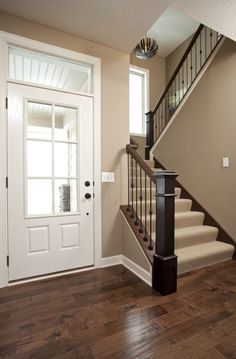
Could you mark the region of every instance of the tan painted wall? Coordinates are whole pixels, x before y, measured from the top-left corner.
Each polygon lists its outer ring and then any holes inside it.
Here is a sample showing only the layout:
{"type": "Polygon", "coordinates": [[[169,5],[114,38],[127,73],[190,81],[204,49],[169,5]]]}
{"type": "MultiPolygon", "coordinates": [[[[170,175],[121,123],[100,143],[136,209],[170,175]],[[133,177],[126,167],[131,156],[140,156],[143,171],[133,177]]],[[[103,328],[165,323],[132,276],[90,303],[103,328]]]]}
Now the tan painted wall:
{"type": "Polygon", "coordinates": [[[149,70],[149,88],[150,106],[150,110],[153,110],[159,98],[164,90],[166,85],[166,81],[165,70],[166,62],[165,58],[161,57],[157,55],[152,58],[153,59],[145,60],[140,60],[135,57],[134,53],[131,53],[130,58],[130,64],[133,65],[149,70]]]}
{"type": "Polygon", "coordinates": [[[191,193],[213,216],[236,241],[236,222],[235,218],[236,208],[236,192],[235,188],[236,170],[236,50],[236,43],[228,39],[222,46],[222,47],[178,115],[156,150],[156,156],[166,168],[177,171],[180,175],[179,180],[191,193]],[[229,157],[230,168],[222,168],[222,157],[229,157]]]}
{"type": "Polygon", "coordinates": [[[179,46],[168,56],[166,58],[166,82],[167,84],[176,69],[180,61],[190,42],[192,38],[192,36],[191,36],[187,39],[179,46]]]}
{"type": "Polygon", "coordinates": [[[146,137],[141,136],[137,136],[133,135],[131,137],[137,144],[139,146],[137,152],[141,155],[144,160],[145,157],[145,151],[146,141],[146,137]]]}
{"type": "Polygon", "coordinates": [[[143,252],[140,248],[131,230],[123,216],[122,221],[122,231],[123,245],[122,252],[124,256],[128,258],[132,261],[137,264],[145,270],[150,272],[150,265],[146,257],[143,252]]]}
{"type": "Polygon", "coordinates": [[[116,183],[102,184],[102,234],[103,238],[102,247],[102,253],[103,257],[121,254],[122,248],[122,237],[121,215],[119,211],[119,205],[127,203],[126,191],[127,187],[126,183],[126,157],[124,153],[125,146],[128,142],[129,137],[128,122],[128,81],[129,55],[98,44],[43,26],[39,25],[11,16],[0,13],[0,30],[5,31],[65,48],[101,58],[102,84],[101,82],[102,102],[101,106],[102,116],[101,132],[102,140],[102,171],[115,171],[116,183]]]}

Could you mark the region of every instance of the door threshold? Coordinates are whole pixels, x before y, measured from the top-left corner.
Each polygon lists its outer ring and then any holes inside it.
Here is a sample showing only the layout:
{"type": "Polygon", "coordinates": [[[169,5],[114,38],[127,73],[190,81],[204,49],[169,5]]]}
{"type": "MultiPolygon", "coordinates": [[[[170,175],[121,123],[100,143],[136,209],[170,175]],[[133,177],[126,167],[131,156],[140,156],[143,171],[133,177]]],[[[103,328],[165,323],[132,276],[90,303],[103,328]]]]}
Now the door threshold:
{"type": "Polygon", "coordinates": [[[60,271],[62,272],[56,272],[51,274],[47,274],[43,275],[20,280],[13,281],[9,281],[8,286],[14,286],[38,281],[42,281],[48,279],[56,278],[57,277],[61,277],[69,275],[78,273],[95,269],[95,266],[93,265],[89,266],[83,267],[82,268],[78,268],[70,270],[60,271]]]}

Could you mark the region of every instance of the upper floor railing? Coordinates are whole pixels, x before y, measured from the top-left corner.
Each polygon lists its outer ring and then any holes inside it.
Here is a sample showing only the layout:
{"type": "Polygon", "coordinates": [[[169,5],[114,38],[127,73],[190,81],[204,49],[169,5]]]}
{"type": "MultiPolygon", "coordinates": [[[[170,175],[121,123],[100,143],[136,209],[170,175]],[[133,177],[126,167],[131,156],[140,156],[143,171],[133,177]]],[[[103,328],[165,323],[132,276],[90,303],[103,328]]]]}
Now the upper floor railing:
{"type": "Polygon", "coordinates": [[[168,83],[154,110],[147,113],[146,129],[147,135],[145,157],[149,158],[150,151],[154,144],[169,122],[175,112],[185,97],[194,82],[221,40],[224,36],[217,32],[201,24],[190,42],[179,63],[176,69],[168,83]]]}

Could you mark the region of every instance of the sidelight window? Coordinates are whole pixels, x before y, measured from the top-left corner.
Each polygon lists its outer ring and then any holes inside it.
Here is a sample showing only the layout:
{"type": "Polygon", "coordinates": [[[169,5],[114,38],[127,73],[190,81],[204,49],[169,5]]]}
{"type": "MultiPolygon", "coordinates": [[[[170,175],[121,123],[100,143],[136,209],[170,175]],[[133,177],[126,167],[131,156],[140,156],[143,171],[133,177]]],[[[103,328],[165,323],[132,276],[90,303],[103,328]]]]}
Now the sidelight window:
{"type": "Polygon", "coordinates": [[[148,105],[149,107],[148,100],[148,70],[142,69],[135,67],[131,67],[129,73],[129,130],[130,134],[141,135],[145,135],[146,131],[145,118],[145,114],[148,110],[148,105]]]}

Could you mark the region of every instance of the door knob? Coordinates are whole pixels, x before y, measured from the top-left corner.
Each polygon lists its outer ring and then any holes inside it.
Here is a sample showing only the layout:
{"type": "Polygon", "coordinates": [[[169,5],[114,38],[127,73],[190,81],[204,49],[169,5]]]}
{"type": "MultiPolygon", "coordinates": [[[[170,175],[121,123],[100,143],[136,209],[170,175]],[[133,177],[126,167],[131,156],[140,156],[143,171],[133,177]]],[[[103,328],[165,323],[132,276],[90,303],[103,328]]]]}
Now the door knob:
{"type": "Polygon", "coordinates": [[[90,199],[91,198],[91,194],[90,193],[86,193],[85,196],[86,199],[90,199]]]}

